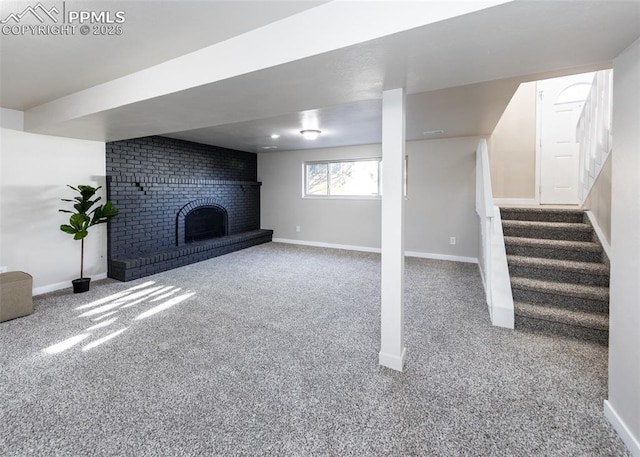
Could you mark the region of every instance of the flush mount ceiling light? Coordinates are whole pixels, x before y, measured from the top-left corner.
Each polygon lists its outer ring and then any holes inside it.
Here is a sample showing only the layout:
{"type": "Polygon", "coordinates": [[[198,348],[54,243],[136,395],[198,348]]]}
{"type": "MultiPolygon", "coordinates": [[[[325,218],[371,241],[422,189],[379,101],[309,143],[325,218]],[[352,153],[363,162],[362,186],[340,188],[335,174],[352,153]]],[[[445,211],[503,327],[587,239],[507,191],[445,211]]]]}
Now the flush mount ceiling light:
{"type": "Polygon", "coordinates": [[[318,138],[318,137],[321,133],[321,131],[316,129],[304,129],[306,130],[301,130],[300,132],[305,139],[310,140],[314,140],[318,138]]]}
{"type": "Polygon", "coordinates": [[[277,139],[281,136],[280,135],[275,133],[270,136],[273,139],[277,139]]]}

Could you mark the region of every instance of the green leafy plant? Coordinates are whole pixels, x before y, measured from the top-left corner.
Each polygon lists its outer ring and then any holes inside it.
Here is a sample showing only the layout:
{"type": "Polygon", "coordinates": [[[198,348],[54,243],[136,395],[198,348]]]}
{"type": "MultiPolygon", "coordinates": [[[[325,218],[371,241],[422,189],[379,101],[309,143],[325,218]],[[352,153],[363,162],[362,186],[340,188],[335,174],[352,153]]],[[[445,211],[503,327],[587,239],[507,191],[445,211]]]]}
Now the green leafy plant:
{"type": "Polygon", "coordinates": [[[62,201],[73,203],[74,211],[63,209],[58,210],[61,212],[70,213],[69,224],[62,224],[59,229],[73,236],[75,240],[81,240],[81,251],[80,278],[83,278],[84,238],[87,237],[89,228],[95,225],[107,222],[118,214],[118,210],[114,208],[111,202],[107,201],[105,204],[96,206],[101,199],[100,195],[96,199],[92,199],[101,186],[96,188],[86,185],[78,185],[77,188],[67,185],[72,189],[80,194],[73,199],[62,199],[62,201]]]}

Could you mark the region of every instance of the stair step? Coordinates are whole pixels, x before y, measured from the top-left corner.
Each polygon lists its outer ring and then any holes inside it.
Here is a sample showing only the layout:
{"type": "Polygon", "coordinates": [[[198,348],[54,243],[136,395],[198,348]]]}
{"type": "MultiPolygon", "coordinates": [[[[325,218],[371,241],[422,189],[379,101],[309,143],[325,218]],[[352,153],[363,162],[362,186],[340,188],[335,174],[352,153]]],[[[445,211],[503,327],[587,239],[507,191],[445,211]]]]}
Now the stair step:
{"type": "Polygon", "coordinates": [[[536,221],[561,222],[580,223],[584,221],[584,212],[580,210],[547,209],[543,208],[508,208],[500,207],[501,220],[523,220],[536,221]]]}
{"type": "Polygon", "coordinates": [[[518,301],[557,308],[579,311],[601,313],[608,313],[609,307],[609,291],[608,287],[573,284],[518,277],[511,277],[511,284],[514,301],[518,301]]]}
{"type": "Polygon", "coordinates": [[[527,290],[532,290],[565,296],[605,301],[609,301],[609,291],[607,287],[581,285],[524,278],[512,278],[512,288],[517,288],[527,290]]]}
{"type": "Polygon", "coordinates": [[[559,240],[580,241],[586,242],[592,240],[593,236],[593,230],[589,225],[582,223],[552,222],[513,220],[502,220],[504,236],[559,240]]]}
{"type": "Polygon", "coordinates": [[[591,223],[582,210],[574,210],[539,208],[500,208],[514,305],[515,323],[517,329],[600,342],[608,344],[609,310],[609,271],[608,260],[594,233],[591,223]]]}
{"type": "Polygon", "coordinates": [[[519,302],[514,302],[514,313],[519,316],[551,322],[555,322],[563,324],[599,330],[608,331],[609,325],[609,316],[605,313],[595,313],[582,311],[561,309],[557,308],[543,306],[535,304],[519,302]]]}
{"type": "Polygon", "coordinates": [[[526,278],[587,285],[607,287],[609,284],[609,268],[601,263],[573,261],[565,260],[509,255],[507,257],[510,274],[514,277],[524,277],[526,278]]]}
{"type": "Polygon", "coordinates": [[[521,316],[515,315],[515,327],[518,331],[525,332],[530,332],[539,335],[548,335],[554,338],[565,338],[574,340],[577,339],[592,342],[606,346],[608,343],[608,331],[589,328],[571,325],[521,316]]]}
{"type": "Polygon", "coordinates": [[[586,262],[594,262],[599,263],[602,259],[602,249],[600,245],[591,241],[579,241],[557,240],[504,236],[506,251],[508,255],[555,259],[586,262]]]}

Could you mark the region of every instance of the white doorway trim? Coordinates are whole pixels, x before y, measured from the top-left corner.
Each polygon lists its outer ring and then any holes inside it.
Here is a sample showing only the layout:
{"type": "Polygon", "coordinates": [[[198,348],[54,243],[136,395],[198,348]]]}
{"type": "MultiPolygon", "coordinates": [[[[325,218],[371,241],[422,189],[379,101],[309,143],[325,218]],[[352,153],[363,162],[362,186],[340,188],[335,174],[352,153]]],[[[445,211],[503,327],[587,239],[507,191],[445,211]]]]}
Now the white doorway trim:
{"type": "Polygon", "coordinates": [[[540,136],[542,120],[541,110],[540,108],[541,94],[538,87],[540,83],[536,82],[535,86],[536,98],[536,124],[535,147],[535,159],[534,198],[535,204],[540,205],[540,201],[541,171],[541,140],[540,136]]]}
{"type": "MultiPolygon", "coordinates": [[[[575,142],[575,131],[570,134],[571,139],[570,144],[562,145],[562,149],[558,149],[558,145],[549,142],[550,126],[555,126],[559,119],[546,116],[552,116],[550,112],[543,113],[544,109],[548,108],[547,104],[552,102],[549,96],[556,97],[562,97],[564,93],[578,86],[589,86],[593,83],[596,73],[588,72],[564,76],[536,82],[536,111],[535,178],[535,200],[540,204],[558,204],[576,206],[580,206],[580,179],[581,169],[579,144],[575,142]],[[560,193],[551,193],[549,186],[553,180],[551,173],[555,174],[556,162],[551,163],[546,154],[553,151],[562,151],[561,157],[575,162],[575,175],[571,172],[565,177],[571,185],[560,193]],[[545,147],[543,152],[542,141],[545,141],[545,147]],[[547,132],[543,131],[543,124],[547,132]]],[[[584,96],[584,101],[579,98],[554,102],[562,104],[563,109],[557,112],[566,112],[564,105],[570,106],[576,122],[588,96],[588,91],[584,96]]],[[[563,137],[559,143],[566,143],[563,137]]],[[[575,97],[580,94],[571,94],[575,97]]]]}

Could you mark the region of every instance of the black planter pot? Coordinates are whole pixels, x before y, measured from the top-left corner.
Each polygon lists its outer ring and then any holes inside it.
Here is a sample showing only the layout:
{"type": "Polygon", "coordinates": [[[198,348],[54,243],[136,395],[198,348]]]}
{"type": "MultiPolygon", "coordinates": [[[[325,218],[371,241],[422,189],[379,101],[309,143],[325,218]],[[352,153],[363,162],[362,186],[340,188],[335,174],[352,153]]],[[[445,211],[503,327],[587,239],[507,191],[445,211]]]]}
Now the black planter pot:
{"type": "Polygon", "coordinates": [[[73,290],[74,293],[81,293],[89,291],[91,278],[81,278],[79,279],[72,280],[73,290]]]}

